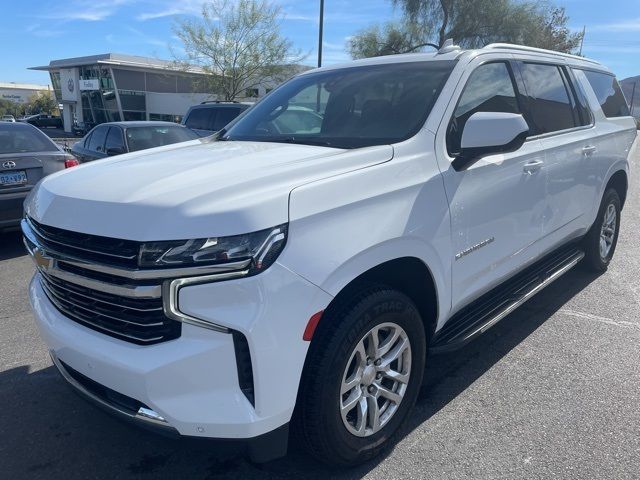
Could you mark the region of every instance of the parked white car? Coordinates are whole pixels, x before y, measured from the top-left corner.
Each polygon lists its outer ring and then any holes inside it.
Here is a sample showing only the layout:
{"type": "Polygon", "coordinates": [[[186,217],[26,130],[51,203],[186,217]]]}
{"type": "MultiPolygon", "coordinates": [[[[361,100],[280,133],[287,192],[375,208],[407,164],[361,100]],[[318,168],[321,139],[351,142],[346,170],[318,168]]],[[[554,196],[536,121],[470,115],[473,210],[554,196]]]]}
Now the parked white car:
{"type": "Polygon", "coordinates": [[[604,272],[614,253],[628,184],[629,158],[636,143],[636,128],[614,75],[604,66],[583,58],[519,46],[496,44],[468,52],[449,45],[439,52],[382,57],[306,72],[285,83],[216,136],[124,155],[46,177],[26,200],[25,242],[38,267],[29,292],[38,327],[62,376],[81,393],[119,416],[180,435],[248,440],[250,457],[259,462],[285,454],[289,430],[295,430],[313,455],[331,464],[352,465],[370,459],[393,442],[417,399],[427,354],[460,348],[581,261],[589,268],[604,272]],[[280,115],[303,108],[321,115],[320,127],[277,128],[280,115]]]}
{"type": "Polygon", "coordinates": [[[12,115],[3,115],[0,120],[1,122],[14,123],[16,122],[15,117],[12,115]]]}

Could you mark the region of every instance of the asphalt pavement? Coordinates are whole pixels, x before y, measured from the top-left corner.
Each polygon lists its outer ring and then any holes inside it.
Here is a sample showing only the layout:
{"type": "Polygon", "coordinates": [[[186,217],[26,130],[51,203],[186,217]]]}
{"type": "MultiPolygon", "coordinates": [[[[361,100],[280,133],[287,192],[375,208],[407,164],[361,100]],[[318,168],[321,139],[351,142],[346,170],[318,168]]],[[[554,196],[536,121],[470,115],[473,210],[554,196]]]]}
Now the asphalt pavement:
{"type": "MultiPolygon", "coordinates": [[[[596,276],[575,268],[492,329],[483,337],[455,353],[429,358],[426,384],[402,440],[382,458],[352,470],[329,470],[296,448],[285,458],[263,465],[250,464],[238,446],[213,442],[169,440],[124,424],[83,401],[68,388],[55,371],[33,321],[26,296],[27,284],[34,270],[17,234],[0,235],[0,478],[13,479],[173,479],[368,478],[385,479],[540,478],[613,479],[640,478],[640,198],[638,177],[634,174],[622,222],[622,228],[615,258],[606,274],[596,276]]],[[[636,156],[631,167],[637,172],[640,161],[636,156]]]]}

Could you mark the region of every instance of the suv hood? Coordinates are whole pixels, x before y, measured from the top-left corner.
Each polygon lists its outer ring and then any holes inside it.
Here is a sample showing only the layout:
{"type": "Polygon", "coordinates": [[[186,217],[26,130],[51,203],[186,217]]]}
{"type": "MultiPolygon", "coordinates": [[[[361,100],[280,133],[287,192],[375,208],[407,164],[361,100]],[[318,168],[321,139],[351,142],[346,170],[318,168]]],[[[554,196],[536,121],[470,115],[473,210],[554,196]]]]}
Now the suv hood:
{"type": "Polygon", "coordinates": [[[194,140],[89,163],[45,178],[32,192],[25,204],[26,213],[40,223],[83,233],[140,241],[171,240],[243,234],[288,222],[289,194],[293,188],[306,183],[390,160],[394,149],[387,145],[351,150],[278,143],[194,140]]]}

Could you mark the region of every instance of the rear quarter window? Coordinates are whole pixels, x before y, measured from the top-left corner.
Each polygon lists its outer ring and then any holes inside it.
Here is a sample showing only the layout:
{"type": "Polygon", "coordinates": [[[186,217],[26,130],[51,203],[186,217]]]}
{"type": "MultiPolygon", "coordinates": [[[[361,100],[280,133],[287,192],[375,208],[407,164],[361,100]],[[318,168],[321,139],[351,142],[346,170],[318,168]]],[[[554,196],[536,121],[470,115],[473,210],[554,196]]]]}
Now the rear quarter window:
{"type": "Polygon", "coordinates": [[[616,117],[630,116],[629,108],[615,76],[605,73],[585,70],[583,71],[599,102],[605,116],[609,118],[616,117]]]}

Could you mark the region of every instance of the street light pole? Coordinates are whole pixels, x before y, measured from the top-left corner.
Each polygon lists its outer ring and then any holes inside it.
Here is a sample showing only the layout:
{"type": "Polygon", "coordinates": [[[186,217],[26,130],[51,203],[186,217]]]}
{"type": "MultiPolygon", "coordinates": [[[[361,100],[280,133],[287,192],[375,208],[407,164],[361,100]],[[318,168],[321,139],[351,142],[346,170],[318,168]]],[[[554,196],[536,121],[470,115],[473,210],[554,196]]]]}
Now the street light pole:
{"type": "Polygon", "coordinates": [[[324,0],[320,0],[320,4],[319,25],[319,31],[318,54],[318,67],[322,67],[322,58],[323,36],[323,28],[324,6],[324,0]]]}

